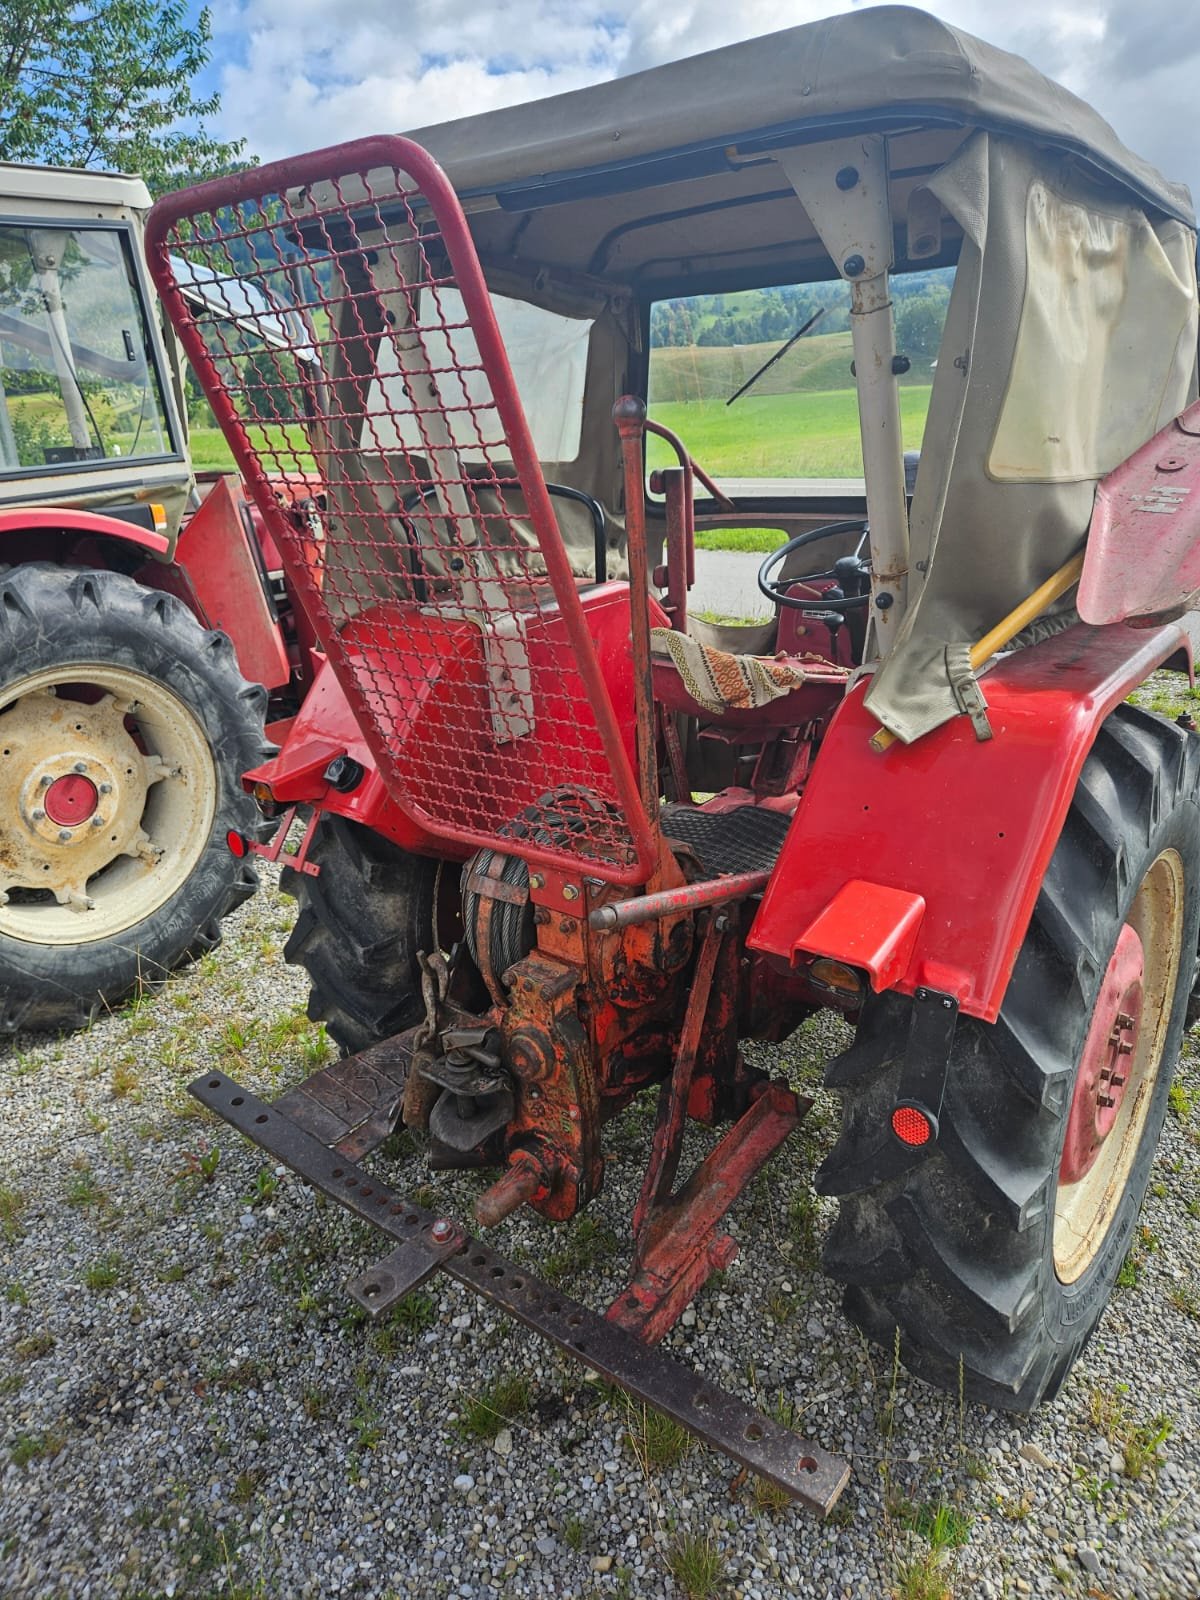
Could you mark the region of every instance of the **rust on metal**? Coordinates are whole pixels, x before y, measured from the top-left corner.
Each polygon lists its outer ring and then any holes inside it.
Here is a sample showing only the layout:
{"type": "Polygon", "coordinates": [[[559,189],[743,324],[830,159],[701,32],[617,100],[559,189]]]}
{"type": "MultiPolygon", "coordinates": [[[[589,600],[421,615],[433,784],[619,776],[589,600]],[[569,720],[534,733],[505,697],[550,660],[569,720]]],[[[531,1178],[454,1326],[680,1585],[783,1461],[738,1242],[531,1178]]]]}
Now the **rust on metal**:
{"type": "MultiPolygon", "coordinates": [[[[848,1464],[673,1361],[623,1329],[473,1239],[444,1256],[435,1267],[497,1305],[568,1354],[674,1420],[704,1441],[823,1515],[832,1509],[850,1477],[848,1464]]],[[[224,1074],[213,1071],[189,1086],[195,1097],[331,1199],[403,1245],[418,1240],[432,1244],[434,1228],[446,1220],[396,1195],[388,1185],[325,1146],[275,1107],[260,1100],[224,1074]]]]}

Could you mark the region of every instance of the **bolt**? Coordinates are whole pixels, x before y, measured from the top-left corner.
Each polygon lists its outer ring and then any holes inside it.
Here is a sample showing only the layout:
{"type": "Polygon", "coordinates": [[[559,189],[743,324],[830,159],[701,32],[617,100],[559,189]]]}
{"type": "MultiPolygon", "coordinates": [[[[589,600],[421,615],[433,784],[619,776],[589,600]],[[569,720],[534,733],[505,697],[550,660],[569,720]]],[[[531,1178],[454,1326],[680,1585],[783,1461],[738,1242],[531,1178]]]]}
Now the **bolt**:
{"type": "Polygon", "coordinates": [[[1127,1055],[1132,1054],[1134,1047],[1133,1043],[1129,1041],[1121,1041],[1117,1047],[1117,1053],[1121,1055],[1127,1055]]]}
{"type": "Polygon", "coordinates": [[[1113,1074],[1110,1080],[1110,1087],[1117,1088],[1123,1087],[1127,1080],[1125,1076],[1113,1074]]]}
{"type": "Polygon", "coordinates": [[[85,774],[87,770],[87,766],[85,762],[79,761],[74,764],[73,770],[78,774],[85,774]]]}
{"type": "Polygon", "coordinates": [[[437,1218],[431,1226],[430,1237],[435,1243],[442,1244],[449,1242],[454,1233],[454,1225],[448,1218],[437,1218]]]}
{"type": "Polygon", "coordinates": [[[40,787],[43,789],[50,787],[53,780],[48,774],[41,777],[40,782],[40,787]]]}
{"type": "Polygon", "coordinates": [[[1119,1029],[1124,1029],[1133,1028],[1135,1020],[1133,1016],[1127,1013],[1119,1012],[1116,1018],[1116,1024],[1119,1029]]]}
{"type": "Polygon", "coordinates": [[[579,890],[574,884],[568,883],[563,886],[563,898],[568,901],[573,901],[579,897],[579,890]]]}
{"type": "Polygon", "coordinates": [[[850,278],[855,278],[861,275],[865,271],[866,263],[864,258],[861,254],[855,253],[847,257],[842,264],[843,275],[850,278]]]}
{"type": "Polygon", "coordinates": [[[112,791],[112,785],[109,783],[100,783],[98,792],[102,795],[109,795],[112,791]]]}
{"type": "Polygon", "coordinates": [[[714,927],[717,932],[723,933],[729,930],[730,925],[730,920],[727,914],[723,912],[717,915],[714,920],[714,927]]]}
{"type": "Polygon", "coordinates": [[[1098,1105],[1102,1108],[1112,1108],[1116,1101],[1111,1097],[1106,1095],[1098,1096],[1098,1105]]]}
{"type": "Polygon", "coordinates": [[[539,873],[531,873],[529,876],[529,885],[532,890],[541,890],[545,884],[545,880],[543,875],[539,873]]]}
{"type": "Polygon", "coordinates": [[[95,828],[103,827],[105,824],[105,820],[98,812],[91,817],[91,826],[95,828]]]}
{"type": "Polygon", "coordinates": [[[44,810],[40,809],[35,809],[32,813],[32,819],[35,821],[39,821],[44,820],[45,816],[44,810]]]}
{"type": "Polygon", "coordinates": [[[853,189],[859,181],[859,172],[854,166],[849,165],[838,170],[835,176],[835,182],[839,190],[844,192],[853,189]]]}
{"type": "Polygon", "coordinates": [[[72,837],[72,833],[70,829],[63,828],[59,830],[58,837],[59,842],[69,842],[72,837]]]}
{"type": "Polygon", "coordinates": [[[888,591],[882,591],[876,596],[875,603],[879,610],[884,611],[891,608],[894,602],[894,597],[888,591]]]}

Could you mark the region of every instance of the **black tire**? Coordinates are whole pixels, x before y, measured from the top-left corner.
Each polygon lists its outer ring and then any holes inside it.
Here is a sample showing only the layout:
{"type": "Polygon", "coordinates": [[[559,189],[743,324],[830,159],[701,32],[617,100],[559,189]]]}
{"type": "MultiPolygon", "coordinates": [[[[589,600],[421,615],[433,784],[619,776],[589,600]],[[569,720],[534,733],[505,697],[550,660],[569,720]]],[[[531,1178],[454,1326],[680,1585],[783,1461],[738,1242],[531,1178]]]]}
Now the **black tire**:
{"type": "Polygon", "coordinates": [[[344,1054],[354,1053],[388,1037],[418,1019],[423,1009],[417,951],[431,947],[436,861],[412,855],[371,830],[328,812],[318,818],[307,859],[321,869],[317,877],[284,867],[280,888],[298,901],[298,917],[285,949],[286,960],[304,967],[310,980],[309,1018],[326,1023],[328,1032],[344,1054]]]}
{"type": "MultiPolygon", "coordinates": [[[[147,695],[164,689],[189,712],[198,749],[207,741],[211,769],[202,775],[185,774],[185,782],[210,784],[214,800],[211,827],[186,879],[110,936],[44,944],[34,922],[37,906],[51,897],[20,886],[9,901],[24,917],[19,938],[0,930],[0,1033],[73,1029],[85,1024],[102,1008],[111,1008],[136,989],[157,986],[172,971],[218,944],[221,919],[253,892],[258,880],[251,860],[234,858],[225,842],[230,829],[256,838],[270,835],[253,802],[241,789],[240,774],[273,752],[263,737],[267,692],[242,678],[230,640],[222,633],[204,629],[181,601],[114,572],[74,570],[32,563],[0,573],[0,695],[39,674],[55,673],[60,684],[87,681],[87,666],[144,679],[147,695]]],[[[21,816],[4,818],[4,827],[30,826],[21,816]]],[[[88,894],[105,881],[103,872],[88,881],[88,894]]],[[[0,719],[22,706],[18,693],[0,719]]],[[[151,802],[140,820],[150,826],[151,802]]]]}
{"type": "Polygon", "coordinates": [[[1094,1329],[1131,1243],[1158,1141],[1184,1025],[1200,916],[1200,739],[1147,713],[1122,705],[1106,720],[1082,774],[996,1025],[959,1016],[936,1143],[928,1155],[898,1156],[888,1121],[896,1099],[911,1002],[893,994],[877,997],[866,1009],[854,1044],[826,1073],[843,1095],[842,1134],[817,1176],[818,1189],[841,1197],[840,1214],[824,1248],[825,1270],[844,1283],[848,1317],[891,1353],[898,1328],[902,1360],[915,1373],[950,1391],[993,1405],[1024,1413],[1056,1393],[1094,1329]],[[1119,934],[1151,865],[1172,849],[1182,870],[1182,947],[1157,1076],[1109,1221],[1088,1232],[1095,1251],[1074,1281],[1061,1282],[1053,1250],[1059,1170],[1077,1072],[1094,1005],[1119,934]]]}

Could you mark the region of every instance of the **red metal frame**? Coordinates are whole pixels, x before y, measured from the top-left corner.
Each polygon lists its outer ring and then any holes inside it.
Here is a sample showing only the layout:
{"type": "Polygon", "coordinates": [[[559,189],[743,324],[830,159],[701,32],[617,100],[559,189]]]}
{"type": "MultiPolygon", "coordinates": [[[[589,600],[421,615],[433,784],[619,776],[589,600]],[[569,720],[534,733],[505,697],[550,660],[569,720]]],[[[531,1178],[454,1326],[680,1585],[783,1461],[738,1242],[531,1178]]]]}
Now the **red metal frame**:
{"type": "Polygon", "coordinates": [[[253,494],[394,800],[423,830],[458,846],[499,846],[513,822],[542,797],[585,785],[605,803],[580,829],[534,829],[522,849],[529,859],[580,870],[621,885],[645,882],[657,866],[654,840],[554,516],[465,217],[449,182],[428,153],[407,139],[382,137],[357,141],[205,184],[157,202],[147,223],[149,270],[253,494]],[[215,361],[175,280],[171,252],[203,258],[221,279],[289,276],[308,322],[298,379],[276,360],[278,384],[312,418],[314,458],[325,475],[326,505],[314,508],[315,524],[279,503],[270,480],[296,465],[295,447],[274,445],[252,406],[258,383],[232,348],[215,361]],[[478,590],[474,622],[430,594],[408,602],[398,577],[390,599],[379,573],[406,552],[394,524],[407,494],[433,485],[438,511],[418,510],[417,521],[454,525],[446,555],[459,549],[457,591],[478,590]],[[533,568],[518,541],[491,545],[477,497],[480,483],[497,494],[506,521],[506,492],[521,491],[544,568],[533,568]],[[350,426],[379,443],[377,421],[413,423],[421,436],[420,472],[405,447],[378,447],[386,482],[366,471],[358,443],[345,444],[350,426]],[[415,335],[417,367],[406,367],[407,409],[372,399],[377,356],[386,338],[401,365],[415,335]],[[415,696],[441,707],[444,739],[437,752],[396,735],[395,718],[415,696]],[[474,425],[485,468],[472,478],[441,438],[453,435],[455,411],[474,425]],[[513,692],[486,717],[496,683],[496,659],[521,658],[526,635],[540,630],[547,643],[541,659],[501,670],[513,692]],[[341,558],[358,561],[359,592],[342,584],[347,571],[327,559],[336,528],[341,558]],[[447,321],[439,297],[453,287],[463,299],[466,322],[447,321]],[[473,335],[479,363],[460,361],[452,335],[473,335]],[[499,549],[519,571],[477,578],[499,549]],[[423,406],[413,396],[416,378],[435,398],[423,406]],[[487,400],[472,399],[467,382],[487,384],[487,400]],[[440,396],[457,385],[464,400],[452,407],[440,396]],[[368,246],[359,235],[364,215],[372,229],[368,246]],[[431,657],[437,662],[438,683],[427,684],[431,657]],[[352,509],[332,514],[339,492],[352,509]],[[438,357],[426,334],[450,352],[438,357]],[[525,700],[518,680],[528,670],[525,700]]]}
{"type": "Polygon", "coordinates": [[[1200,590],[1200,405],[1197,401],[1100,482],[1097,489],[1077,598],[1078,612],[1084,621],[1098,625],[1121,621],[1128,617],[1178,612],[1195,601],[1200,590]]]}
{"type": "Polygon", "coordinates": [[[233,480],[225,476],[214,483],[197,511],[185,522],[176,544],[175,561],[189,576],[203,617],[210,627],[222,629],[233,641],[242,673],[249,681],[263,684],[267,689],[277,689],[289,683],[293,671],[279,625],[265,591],[242,518],[233,480]]]}
{"type": "Polygon", "coordinates": [[[864,960],[861,920],[868,915],[879,947],[908,954],[902,972],[894,962],[880,978],[905,994],[924,986],[955,996],[964,1012],[994,1022],[1084,762],[1106,714],[1165,660],[1192,649],[1189,635],[1174,625],[1151,629],[1076,626],[1000,661],[982,680],[995,737],[981,744],[967,718],[958,717],[908,747],[898,743],[881,756],[869,744],[877,724],[863,706],[864,684],[853,689],[832,723],[747,941],[748,947],[791,965],[817,953],[856,964],[864,960]],[[855,881],[855,916],[840,918],[834,909],[855,881]],[[925,908],[913,937],[914,903],[919,897],[925,908]],[[887,943],[889,905],[896,938],[887,943]],[[871,886],[878,886],[877,904],[869,905],[871,886]]]}

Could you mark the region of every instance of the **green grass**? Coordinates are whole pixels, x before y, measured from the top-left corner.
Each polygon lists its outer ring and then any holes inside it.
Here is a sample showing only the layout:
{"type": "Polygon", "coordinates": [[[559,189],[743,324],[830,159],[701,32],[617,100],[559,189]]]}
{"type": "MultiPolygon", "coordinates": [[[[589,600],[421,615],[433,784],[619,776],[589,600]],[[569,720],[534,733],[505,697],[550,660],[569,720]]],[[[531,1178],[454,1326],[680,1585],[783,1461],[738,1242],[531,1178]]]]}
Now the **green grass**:
{"type": "MultiPolygon", "coordinates": [[[[655,348],[651,357],[650,402],[653,408],[662,403],[716,400],[724,408],[726,400],[779,350],[782,341],[726,346],[692,346],[655,348]]],[[[753,399],[807,392],[847,389],[853,393],[853,379],[850,369],[853,356],[851,332],[844,331],[806,336],[757,380],[751,390],[728,409],[732,416],[753,399]]],[[[928,375],[915,366],[901,387],[917,386],[926,382],[928,375]]]]}
{"type": "MultiPolygon", "coordinates": [[[[311,471],[313,464],[302,429],[297,425],[267,425],[251,431],[252,444],[264,453],[264,463],[269,473],[311,471]]],[[[232,453],[220,428],[196,426],[189,430],[188,450],[195,470],[235,470],[232,453]]]]}
{"type": "MultiPolygon", "coordinates": [[[[862,477],[862,464],[856,395],[853,388],[763,396],[751,395],[731,408],[716,399],[650,404],[651,416],[680,435],[692,456],[713,476],[752,478],[805,477],[862,477]]],[[[906,448],[920,447],[932,386],[912,385],[900,389],[902,429],[906,448]]],[[[651,439],[648,450],[650,468],[668,465],[674,458],[663,441],[651,439]]]]}
{"type": "Polygon", "coordinates": [[[481,1393],[466,1400],[459,1417],[459,1430],[468,1437],[485,1440],[495,1439],[500,1432],[527,1412],[531,1402],[531,1390],[527,1379],[515,1376],[498,1380],[481,1393]]]}

